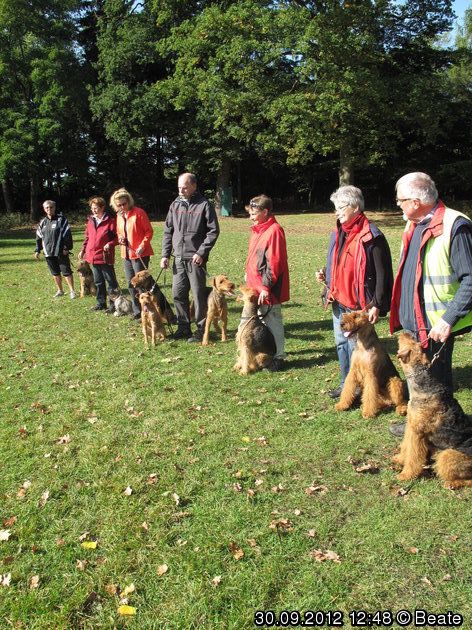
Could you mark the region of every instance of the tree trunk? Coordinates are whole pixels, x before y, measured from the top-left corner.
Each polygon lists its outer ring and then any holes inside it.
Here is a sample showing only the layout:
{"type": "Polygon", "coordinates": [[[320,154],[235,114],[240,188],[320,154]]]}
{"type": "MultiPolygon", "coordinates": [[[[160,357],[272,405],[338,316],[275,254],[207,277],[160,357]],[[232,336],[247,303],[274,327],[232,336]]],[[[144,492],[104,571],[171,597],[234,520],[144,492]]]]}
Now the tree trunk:
{"type": "Polygon", "coordinates": [[[339,186],[350,185],[354,185],[354,167],[351,153],[349,144],[347,142],[341,146],[340,151],[340,157],[339,180],[339,186]]]}
{"type": "Polygon", "coordinates": [[[40,217],[40,211],[38,199],[39,188],[38,183],[37,177],[33,174],[30,179],[30,217],[32,221],[37,221],[40,217]]]}
{"type": "Polygon", "coordinates": [[[9,181],[5,177],[5,179],[2,183],[3,196],[5,205],[6,212],[10,214],[14,212],[14,208],[12,199],[11,190],[9,181]]]}
{"type": "Polygon", "coordinates": [[[231,180],[231,162],[227,158],[223,158],[218,172],[217,179],[217,186],[215,200],[215,209],[217,216],[222,216],[222,195],[223,189],[229,187],[231,180]]]}

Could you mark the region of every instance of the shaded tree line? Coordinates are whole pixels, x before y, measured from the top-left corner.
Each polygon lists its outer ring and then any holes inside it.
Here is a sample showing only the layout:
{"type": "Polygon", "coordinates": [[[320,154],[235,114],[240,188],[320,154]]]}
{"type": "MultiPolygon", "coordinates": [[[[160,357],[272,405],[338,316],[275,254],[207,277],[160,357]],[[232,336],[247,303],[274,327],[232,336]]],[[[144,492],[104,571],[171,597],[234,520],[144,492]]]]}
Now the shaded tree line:
{"type": "Polygon", "coordinates": [[[77,210],[91,193],[105,195],[125,184],[153,216],[163,216],[174,193],[177,174],[185,169],[197,172],[202,189],[210,190],[220,208],[222,191],[232,185],[236,205],[242,206],[248,197],[263,191],[295,208],[322,207],[337,184],[359,182],[372,205],[393,206],[393,181],[408,169],[428,170],[446,194],[460,198],[471,198],[472,12],[470,8],[451,46],[443,42],[453,25],[451,0],[285,0],[274,2],[257,0],[0,0],[0,178],[3,194],[1,211],[27,212],[36,219],[44,197],[55,197],[63,208],[77,210]]]}

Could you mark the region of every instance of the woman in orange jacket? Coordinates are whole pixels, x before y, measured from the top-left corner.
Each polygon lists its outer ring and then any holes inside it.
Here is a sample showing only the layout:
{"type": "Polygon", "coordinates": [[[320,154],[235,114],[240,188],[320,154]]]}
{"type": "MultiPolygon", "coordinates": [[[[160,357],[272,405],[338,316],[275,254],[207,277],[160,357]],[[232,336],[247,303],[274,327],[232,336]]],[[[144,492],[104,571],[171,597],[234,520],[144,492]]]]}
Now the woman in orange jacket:
{"type": "Polygon", "coordinates": [[[124,188],[120,188],[113,193],[110,200],[110,204],[117,213],[117,229],[118,239],[121,246],[121,256],[123,260],[125,276],[128,284],[130,296],[133,304],[134,319],[139,319],[141,310],[139,300],[134,289],[131,284],[131,279],[140,271],[148,268],[150,257],[153,253],[151,242],[153,234],[153,228],[145,211],[134,205],[134,200],[130,193],[124,188]]]}

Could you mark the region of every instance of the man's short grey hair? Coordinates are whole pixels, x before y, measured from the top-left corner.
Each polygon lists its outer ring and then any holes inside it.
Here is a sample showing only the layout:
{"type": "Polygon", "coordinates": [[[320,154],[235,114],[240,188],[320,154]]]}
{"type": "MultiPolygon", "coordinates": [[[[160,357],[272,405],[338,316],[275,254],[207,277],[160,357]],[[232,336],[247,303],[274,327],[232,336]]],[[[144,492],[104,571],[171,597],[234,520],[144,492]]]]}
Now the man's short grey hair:
{"type": "Polygon", "coordinates": [[[339,187],[330,197],[330,200],[337,206],[349,205],[349,206],[354,208],[358,206],[360,211],[364,210],[365,203],[362,191],[357,187],[349,185],[339,187]]]}
{"type": "Polygon", "coordinates": [[[189,172],[185,172],[185,173],[180,174],[178,179],[185,177],[187,178],[190,185],[192,185],[192,186],[197,184],[197,179],[195,174],[189,172]]]}
{"type": "Polygon", "coordinates": [[[398,180],[396,184],[396,192],[401,185],[403,193],[409,198],[417,199],[424,205],[430,205],[435,203],[438,197],[438,192],[435,183],[428,174],[420,172],[413,172],[405,175],[398,180]]]}
{"type": "Polygon", "coordinates": [[[43,207],[47,204],[49,206],[54,207],[52,208],[56,209],[56,202],[52,200],[45,200],[43,203],[43,207]]]}

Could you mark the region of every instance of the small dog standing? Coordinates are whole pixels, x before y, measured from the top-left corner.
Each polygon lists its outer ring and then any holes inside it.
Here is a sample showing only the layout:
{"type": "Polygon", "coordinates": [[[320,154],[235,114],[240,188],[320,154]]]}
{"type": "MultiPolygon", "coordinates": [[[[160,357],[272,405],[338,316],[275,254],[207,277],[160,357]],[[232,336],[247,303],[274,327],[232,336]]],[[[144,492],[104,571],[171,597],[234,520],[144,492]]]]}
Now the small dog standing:
{"type": "Polygon", "coordinates": [[[362,416],[366,418],[375,417],[382,408],[395,405],[397,415],[405,415],[407,408],[407,401],[405,393],[405,386],[390,358],[379,340],[373,324],[369,322],[367,310],[360,310],[342,314],[341,329],[346,337],[357,334],[357,343],[351,357],[351,365],[339,401],[334,408],[339,411],[347,410],[351,408],[356,398],[356,389],[359,385],[362,395],[362,416]]]}
{"type": "Polygon", "coordinates": [[[230,296],[234,296],[234,283],[230,281],[226,275],[216,275],[210,282],[212,289],[209,294],[207,303],[208,307],[204,333],[201,346],[207,346],[209,341],[210,328],[212,321],[217,331],[221,331],[221,342],[227,342],[227,305],[225,295],[230,296]],[[221,327],[218,323],[221,322],[221,327]]]}
{"type": "Polygon", "coordinates": [[[398,356],[407,379],[410,393],[410,400],[408,404],[408,419],[399,454],[393,458],[394,463],[404,466],[397,478],[402,481],[413,479],[419,476],[430,455],[434,456],[434,470],[445,482],[445,487],[454,488],[465,486],[472,486],[472,421],[464,412],[459,404],[445,386],[432,377],[429,370],[430,362],[423,351],[420,343],[415,342],[411,335],[403,333],[399,335],[398,356]]]}
{"type": "Polygon", "coordinates": [[[142,329],[144,337],[144,342],[147,346],[149,334],[151,337],[151,342],[154,347],[156,344],[156,337],[162,342],[165,338],[165,330],[161,314],[156,296],[150,291],[146,291],[139,295],[139,299],[141,306],[141,315],[142,329]]]}
{"type": "Polygon", "coordinates": [[[94,281],[92,269],[91,269],[89,264],[85,260],[81,260],[77,265],[77,271],[79,275],[80,281],[80,297],[84,297],[85,295],[89,295],[96,296],[96,289],[94,281]]]}
{"type": "Polygon", "coordinates": [[[122,295],[120,289],[116,289],[110,292],[110,297],[114,303],[114,316],[118,317],[126,315],[133,315],[132,302],[122,295]]]}
{"type": "Polygon", "coordinates": [[[243,295],[236,300],[244,302],[240,325],[237,333],[236,340],[238,347],[238,360],[234,366],[233,369],[241,374],[248,374],[262,369],[266,367],[271,363],[276,352],[276,346],[274,338],[271,332],[266,325],[262,322],[257,313],[258,305],[258,294],[255,290],[243,285],[240,289],[243,295]]]}
{"type": "Polygon", "coordinates": [[[152,276],[147,270],[142,270],[135,275],[131,280],[131,284],[136,291],[148,291],[152,290],[152,292],[156,297],[163,320],[169,325],[176,324],[176,318],[171,306],[152,276]]]}

